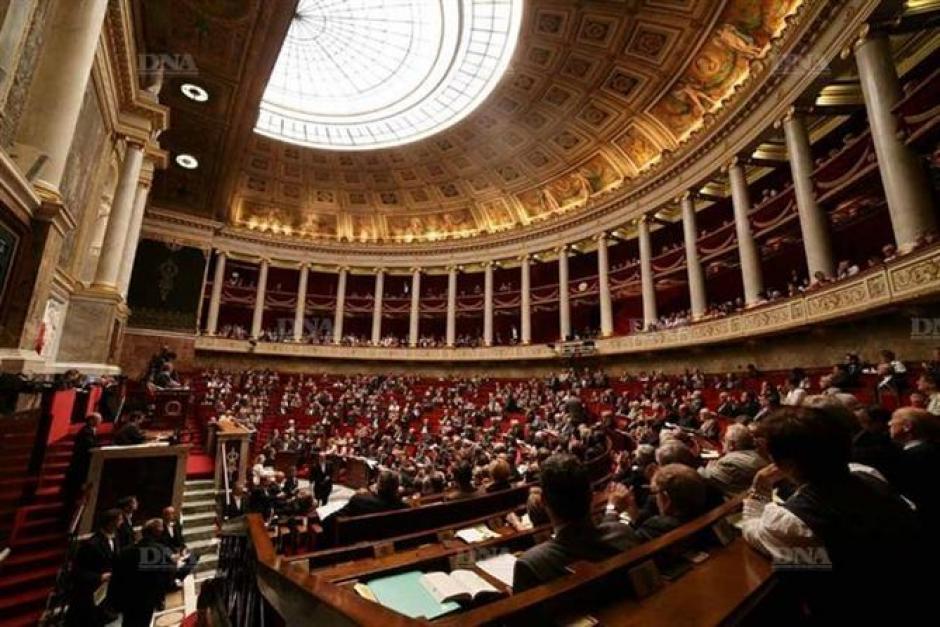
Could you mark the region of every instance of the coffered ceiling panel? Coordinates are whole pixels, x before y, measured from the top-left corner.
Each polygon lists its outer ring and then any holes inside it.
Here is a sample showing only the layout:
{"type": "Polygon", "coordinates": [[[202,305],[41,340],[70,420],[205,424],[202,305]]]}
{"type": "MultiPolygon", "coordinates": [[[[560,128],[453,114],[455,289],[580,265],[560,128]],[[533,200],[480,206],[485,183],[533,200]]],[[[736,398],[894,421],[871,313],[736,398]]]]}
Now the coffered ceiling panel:
{"type": "Polygon", "coordinates": [[[753,64],[766,58],[789,24],[797,19],[803,0],[647,0],[597,1],[527,0],[519,41],[507,72],[484,104],[454,127],[414,143],[370,151],[316,150],[257,135],[252,131],[261,97],[256,72],[271,68],[291,19],[289,2],[218,0],[138,0],[140,38],[146,51],[187,51],[199,69],[194,77],[168,77],[161,100],[172,107],[172,126],[161,141],[172,153],[187,152],[199,158],[200,168],[191,172],[175,166],[157,176],[153,201],[162,207],[222,218],[234,225],[290,237],[335,239],[402,246],[411,242],[443,240],[525,228],[529,224],[576,211],[630,189],[632,179],[654,170],[664,152],[689,149],[705,120],[735,97],[735,88],[748,78],[753,64]],[[180,84],[190,80],[211,94],[206,103],[190,102],[179,93],[180,84]]]}

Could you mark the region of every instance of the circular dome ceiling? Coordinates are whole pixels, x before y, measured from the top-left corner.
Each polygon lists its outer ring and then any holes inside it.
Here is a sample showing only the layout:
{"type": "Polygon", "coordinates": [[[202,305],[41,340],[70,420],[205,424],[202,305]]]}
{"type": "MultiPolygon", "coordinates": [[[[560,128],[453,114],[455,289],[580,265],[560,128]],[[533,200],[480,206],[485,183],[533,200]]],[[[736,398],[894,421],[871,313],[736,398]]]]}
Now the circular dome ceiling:
{"type": "Polygon", "coordinates": [[[524,0],[301,0],[264,93],[255,132],[307,147],[338,150],[362,150],[389,147],[413,142],[454,125],[473,111],[492,91],[512,58],[520,28],[524,0]]]}

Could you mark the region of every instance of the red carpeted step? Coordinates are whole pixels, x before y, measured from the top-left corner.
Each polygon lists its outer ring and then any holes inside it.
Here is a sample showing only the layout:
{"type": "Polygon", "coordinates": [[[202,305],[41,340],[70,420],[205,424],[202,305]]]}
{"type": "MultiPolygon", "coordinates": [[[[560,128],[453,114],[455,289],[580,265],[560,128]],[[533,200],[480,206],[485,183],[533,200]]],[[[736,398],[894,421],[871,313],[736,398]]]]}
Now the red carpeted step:
{"type": "Polygon", "coordinates": [[[5,574],[0,575],[0,598],[4,598],[10,595],[26,591],[32,588],[41,587],[49,589],[53,588],[55,584],[55,579],[60,567],[56,565],[52,565],[39,568],[35,568],[22,572],[14,574],[5,574]]]}
{"type": "Polygon", "coordinates": [[[49,588],[44,586],[8,596],[4,596],[0,597],[0,616],[4,617],[0,625],[6,625],[6,620],[17,620],[20,616],[42,609],[50,592],[49,588]]]}
{"type": "Polygon", "coordinates": [[[15,616],[12,616],[0,619],[0,627],[34,627],[39,623],[43,613],[43,610],[31,610],[24,613],[20,613],[15,616]]]}
{"type": "Polygon", "coordinates": [[[64,531],[57,531],[59,532],[33,535],[18,534],[11,542],[11,547],[16,551],[30,551],[54,547],[64,548],[68,542],[64,531]]]}
{"type": "Polygon", "coordinates": [[[64,563],[65,555],[64,547],[58,548],[48,548],[36,550],[22,551],[14,549],[9,557],[3,563],[3,575],[10,575],[48,566],[60,567],[64,563]]]}

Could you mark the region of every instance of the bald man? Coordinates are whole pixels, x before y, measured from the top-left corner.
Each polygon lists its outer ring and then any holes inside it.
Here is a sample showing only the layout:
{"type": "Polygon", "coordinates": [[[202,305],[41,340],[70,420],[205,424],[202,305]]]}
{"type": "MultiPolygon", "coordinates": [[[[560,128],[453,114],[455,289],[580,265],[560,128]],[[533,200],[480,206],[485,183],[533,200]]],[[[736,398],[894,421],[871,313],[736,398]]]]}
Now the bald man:
{"type": "Polygon", "coordinates": [[[911,407],[903,407],[894,412],[888,424],[892,440],[901,447],[899,485],[900,492],[914,502],[925,528],[936,529],[940,522],[940,489],[936,483],[940,474],[940,417],[935,416],[924,410],[911,407]]]}
{"type": "Polygon", "coordinates": [[[750,487],[754,476],[758,471],[769,463],[756,449],[754,438],[749,429],[741,424],[732,424],[726,429],[723,439],[724,456],[711,461],[705,466],[698,469],[703,478],[727,495],[737,494],[746,490],[750,487]]]}

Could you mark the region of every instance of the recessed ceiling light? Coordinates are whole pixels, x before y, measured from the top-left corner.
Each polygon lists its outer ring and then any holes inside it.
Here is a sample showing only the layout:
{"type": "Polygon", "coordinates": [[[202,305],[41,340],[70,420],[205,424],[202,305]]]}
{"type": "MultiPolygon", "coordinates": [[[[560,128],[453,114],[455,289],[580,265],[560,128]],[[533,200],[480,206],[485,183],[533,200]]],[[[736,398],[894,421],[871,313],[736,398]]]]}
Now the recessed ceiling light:
{"type": "Polygon", "coordinates": [[[197,85],[190,83],[183,83],[180,88],[181,92],[188,98],[197,102],[206,102],[209,98],[208,92],[203,88],[197,85]]]}
{"type": "Polygon", "coordinates": [[[175,161],[181,168],[192,170],[198,168],[199,164],[198,160],[190,154],[183,153],[176,156],[175,161]]]}

